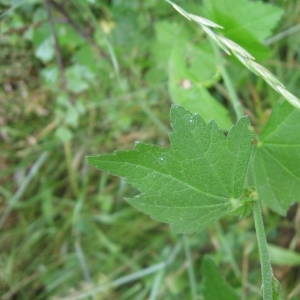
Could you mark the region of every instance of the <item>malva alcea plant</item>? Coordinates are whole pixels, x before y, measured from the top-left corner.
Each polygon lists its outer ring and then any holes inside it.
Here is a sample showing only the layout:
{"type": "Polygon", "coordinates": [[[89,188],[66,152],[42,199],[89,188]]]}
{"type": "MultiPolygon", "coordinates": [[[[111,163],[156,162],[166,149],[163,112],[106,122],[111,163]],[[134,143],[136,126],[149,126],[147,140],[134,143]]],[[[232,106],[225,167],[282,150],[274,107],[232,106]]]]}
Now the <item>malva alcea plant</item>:
{"type": "MultiPolygon", "coordinates": [[[[274,106],[272,113],[260,136],[257,144],[253,145],[249,118],[242,116],[226,137],[213,120],[206,124],[199,114],[193,114],[181,106],[173,106],[171,110],[172,133],[170,135],[170,148],[163,148],[138,142],[134,150],[124,151],[117,151],[113,154],[87,157],[88,163],[111,174],[122,177],[130,184],[137,188],[142,193],[126,201],[142,212],[149,215],[155,220],[171,224],[172,229],[179,233],[188,233],[199,232],[225,215],[232,214],[243,217],[252,209],[257,237],[262,273],[262,293],[265,300],[278,299],[278,283],[273,276],[268,251],[261,210],[259,201],[263,201],[268,207],[283,216],[291,204],[299,202],[300,182],[300,100],[291,94],[277,78],[263,67],[254,61],[254,57],[236,43],[214,32],[211,28],[221,28],[223,27],[204,18],[189,13],[170,1],[167,1],[186,18],[200,25],[212,40],[228,54],[232,54],[251,71],[262,78],[288,101],[274,106]],[[256,191],[249,193],[245,192],[249,187],[244,184],[251,171],[256,191]]],[[[216,290],[221,293],[233,293],[227,285],[219,284],[224,287],[216,290]]],[[[217,275],[212,275],[215,279],[214,283],[216,288],[221,280],[217,275]]],[[[211,262],[205,261],[205,266],[211,268],[211,262]]],[[[210,288],[206,286],[205,291],[210,288]]]]}

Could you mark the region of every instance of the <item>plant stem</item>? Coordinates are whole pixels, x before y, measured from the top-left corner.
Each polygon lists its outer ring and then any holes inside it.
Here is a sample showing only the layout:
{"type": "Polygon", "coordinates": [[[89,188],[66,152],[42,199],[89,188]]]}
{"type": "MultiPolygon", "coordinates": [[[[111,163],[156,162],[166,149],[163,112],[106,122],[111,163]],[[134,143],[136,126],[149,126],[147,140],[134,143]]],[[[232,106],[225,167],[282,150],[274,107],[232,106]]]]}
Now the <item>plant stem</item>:
{"type": "Polygon", "coordinates": [[[75,196],[78,197],[79,197],[80,192],[79,191],[79,187],[78,185],[76,173],[73,167],[72,162],[72,158],[71,147],[70,142],[65,142],[64,145],[64,149],[66,160],[67,167],[71,185],[72,188],[75,196]]]}
{"type": "Polygon", "coordinates": [[[189,242],[188,237],[185,233],[183,236],[183,242],[185,253],[188,263],[188,272],[191,290],[192,295],[192,299],[195,300],[197,299],[197,286],[194,271],[192,257],[189,242]]]}
{"type": "Polygon", "coordinates": [[[219,64],[221,75],[223,79],[231,101],[235,112],[238,118],[239,119],[245,115],[241,104],[236,93],[229,75],[227,72],[226,68],[224,66],[224,62],[219,48],[214,42],[210,40],[210,42],[213,48],[216,57],[219,64]]]}
{"type": "Polygon", "coordinates": [[[141,108],[143,109],[143,110],[147,115],[160,130],[168,135],[170,133],[170,129],[156,116],[148,106],[145,101],[140,101],[141,108]]]}
{"type": "Polygon", "coordinates": [[[273,289],[272,285],[273,279],[273,273],[271,265],[269,256],[267,242],[264,227],[262,214],[260,204],[258,200],[253,202],[253,213],[255,226],[259,252],[261,267],[262,276],[262,280],[263,300],[273,300],[273,289]]]}
{"type": "Polygon", "coordinates": [[[225,237],[225,233],[224,233],[222,228],[220,224],[221,223],[217,221],[216,223],[215,221],[215,226],[217,237],[229,260],[234,273],[237,279],[240,279],[241,277],[241,272],[239,268],[235,258],[232,250],[230,246],[225,237]]]}
{"type": "Polygon", "coordinates": [[[154,300],[158,299],[159,295],[158,296],[159,292],[160,285],[161,285],[163,281],[164,269],[163,269],[158,272],[157,273],[154,279],[150,295],[149,296],[149,300],[154,300]]]}
{"type": "Polygon", "coordinates": [[[46,0],[44,1],[46,10],[48,16],[48,20],[50,25],[51,32],[54,42],[54,48],[57,61],[61,79],[61,86],[63,90],[67,92],[67,82],[65,74],[63,62],[61,53],[58,39],[55,27],[54,21],[52,15],[51,9],[51,5],[50,0],[46,0]]]}
{"type": "Polygon", "coordinates": [[[48,152],[44,152],[38,159],[31,168],[27,176],[22,182],[20,186],[14,195],[10,199],[5,208],[1,216],[0,221],[0,229],[1,229],[5,222],[8,216],[13,209],[15,204],[18,202],[23,195],[33,178],[37,175],[39,170],[41,167],[45,162],[47,158],[49,153],[48,152]]]}
{"type": "Polygon", "coordinates": [[[77,300],[86,299],[89,297],[94,297],[99,294],[112,288],[116,288],[120,286],[131,282],[164,269],[169,266],[173,263],[182,247],[182,243],[180,241],[173,249],[169,255],[167,260],[139,271],[120,278],[113,281],[109,284],[92,288],[82,293],[80,292],[76,294],[61,299],[64,300],[68,300],[79,299],[77,300]]]}

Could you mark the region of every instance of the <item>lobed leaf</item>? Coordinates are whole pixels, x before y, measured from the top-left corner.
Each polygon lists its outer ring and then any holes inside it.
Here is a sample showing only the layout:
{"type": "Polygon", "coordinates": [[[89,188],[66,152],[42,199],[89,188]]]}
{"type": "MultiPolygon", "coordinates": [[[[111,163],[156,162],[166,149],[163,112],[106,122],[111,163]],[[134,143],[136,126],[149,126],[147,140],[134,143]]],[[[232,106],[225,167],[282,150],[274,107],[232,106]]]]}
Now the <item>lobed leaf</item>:
{"type": "Polygon", "coordinates": [[[117,151],[113,154],[96,156],[87,158],[88,163],[111,174],[122,177],[139,190],[142,194],[127,200],[132,206],[149,215],[154,219],[162,222],[169,223],[176,232],[187,233],[198,232],[231,211],[242,194],[250,156],[252,151],[252,135],[249,129],[249,121],[247,117],[241,118],[236,125],[232,127],[227,137],[223,134],[214,121],[207,123],[197,114],[193,115],[187,110],[178,106],[173,106],[171,110],[171,118],[173,131],[170,135],[171,148],[162,148],[137,142],[135,150],[125,151],[117,151]]]}
{"type": "Polygon", "coordinates": [[[269,120],[261,133],[259,141],[253,155],[253,169],[256,186],[260,200],[266,203],[271,209],[280,214],[285,215],[290,205],[296,202],[300,202],[300,111],[292,106],[287,101],[282,104],[278,104],[274,106],[269,120]]]}

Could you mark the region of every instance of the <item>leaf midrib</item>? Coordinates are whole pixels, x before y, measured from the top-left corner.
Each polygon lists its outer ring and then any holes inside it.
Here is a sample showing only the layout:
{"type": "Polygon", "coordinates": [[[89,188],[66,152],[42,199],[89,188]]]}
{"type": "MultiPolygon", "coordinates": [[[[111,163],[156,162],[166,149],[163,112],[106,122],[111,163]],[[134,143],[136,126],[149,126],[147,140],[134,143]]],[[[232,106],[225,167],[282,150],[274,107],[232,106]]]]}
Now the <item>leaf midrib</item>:
{"type": "MultiPolygon", "coordinates": [[[[259,141],[268,143],[268,139],[270,139],[270,137],[271,137],[277,132],[278,128],[279,127],[283,125],[285,123],[292,113],[294,113],[295,110],[293,110],[286,116],[285,116],[284,120],[283,120],[279,123],[277,125],[272,131],[267,134],[261,139],[259,139],[259,141]]],[[[262,135],[263,135],[265,130],[268,130],[267,125],[268,127],[268,123],[267,123],[265,128],[263,130],[261,134],[262,135]]],[[[272,117],[272,115],[271,115],[268,121],[269,122],[272,117]]]]}
{"type": "Polygon", "coordinates": [[[275,194],[272,188],[272,186],[269,180],[268,173],[267,175],[267,170],[263,160],[260,154],[258,152],[258,154],[260,158],[261,161],[262,159],[262,164],[265,176],[265,178],[267,181],[268,189],[271,193],[273,197],[273,198],[276,202],[278,208],[279,207],[282,212],[283,207],[282,209],[282,207],[279,201],[279,200],[275,194]]]}
{"type": "MultiPolygon", "coordinates": [[[[162,207],[162,208],[173,209],[178,209],[176,208],[183,209],[203,209],[212,208],[216,208],[220,206],[228,206],[228,203],[226,202],[222,203],[210,205],[200,206],[192,206],[188,207],[184,206],[178,206],[177,204],[175,208],[175,206],[165,205],[150,203],[148,203],[144,206],[162,207]]],[[[140,201],[140,199],[138,198],[129,198],[129,202],[131,200],[137,201],[140,201]]],[[[145,194],[145,193],[146,192],[142,193],[145,194]]],[[[139,196],[141,196],[140,194],[139,196]]]]}
{"type": "MultiPolygon", "coordinates": [[[[218,171],[217,173],[214,167],[213,167],[207,157],[205,152],[203,151],[202,151],[202,147],[198,144],[198,140],[195,138],[193,134],[190,130],[187,123],[183,122],[185,120],[182,120],[182,122],[187,130],[185,131],[189,132],[193,140],[198,148],[201,149],[201,151],[206,160],[209,167],[214,175],[218,180],[218,181],[228,195],[228,198],[226,198],[227,200],[230,196],[230,190],[229,192],[219,176],[218,175],[218,171]]],[[[205,124],[205,128],[202,130],[207,130],[208,124],[205,124]]],[[[226,143],[226,148],[228,148],[228,144],[226,143]]],[[[210,139],[211,137],[211,129],[210,131],[210,139]]],[[[210,141],[209,147],[211,146],[211,142],[210,141]]],[[[227,140],[225,141],[228,142],[227,140]]]]}
{"type": "MultiPolygon", "coordinates": [[[[212,194],[210,194],[195,187],[191,185],[187,182],[181,180],[168,174],[158,171],[154,169],[149,168],[139,164],[135,164],[127,162],[124,163],[135,166],[138,166],[147,170],[155,171],[156,172],[162,175],[170,178],[173,179],[178,182],[181,183],[189,188],[198,192],[206,196],[215,198],[219,199],[223,199],[225,200],[224,202],[228,201],[229,197],[225,197],[212,194]]],[[[130,184],[131,180],[128,180],[128,177],[124,177],[130,184]]],[[[113,163],[119,163],[114,161],[113,161],[113,163]]],[[[122,164],[125,162],[119,162],[122,164]]],[[[140,186],[138,183],[136,186],[140,186]]]]}
{"type": "Polygon", "coordinates": [[[298,177],[285,166],[275,157],[273,153],[271,153],[270,149],[267,148],[269,147],[264,147],[264,148],[269,155],[270,156],[274,159],[277,164],[281,167],[289,174],[295,179],[300,182],[300,178],[298,177]]]}

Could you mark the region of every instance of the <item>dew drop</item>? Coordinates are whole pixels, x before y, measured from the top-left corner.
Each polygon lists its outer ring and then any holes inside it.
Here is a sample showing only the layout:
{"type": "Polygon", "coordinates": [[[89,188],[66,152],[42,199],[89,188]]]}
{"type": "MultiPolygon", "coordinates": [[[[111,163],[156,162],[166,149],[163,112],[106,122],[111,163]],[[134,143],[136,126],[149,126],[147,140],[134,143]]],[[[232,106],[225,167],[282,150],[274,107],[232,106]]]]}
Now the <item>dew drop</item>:
{"type": "Polygon", "coordinates": [[[190,123],[193,123],[194,122],[191,118],[190,121],[190,123]]]}

